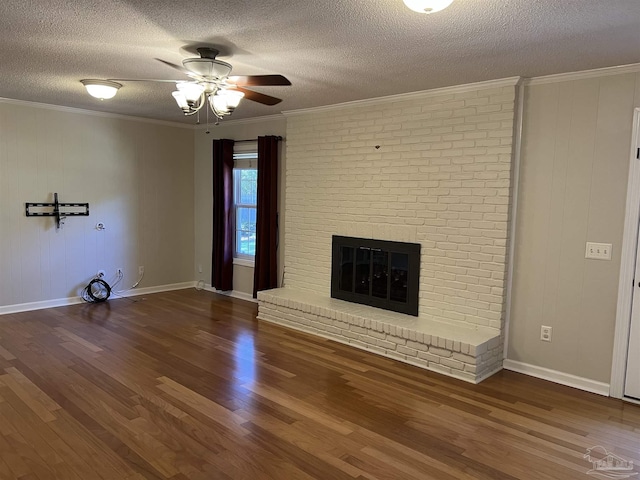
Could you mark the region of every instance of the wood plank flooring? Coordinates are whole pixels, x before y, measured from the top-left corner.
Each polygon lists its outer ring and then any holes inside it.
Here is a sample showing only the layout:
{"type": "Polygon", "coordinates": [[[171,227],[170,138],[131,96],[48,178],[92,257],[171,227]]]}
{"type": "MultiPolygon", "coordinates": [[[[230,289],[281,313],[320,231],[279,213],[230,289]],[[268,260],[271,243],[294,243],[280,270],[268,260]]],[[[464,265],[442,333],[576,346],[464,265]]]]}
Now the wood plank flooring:
{"type": "Polygon", "coordinates": [[[599,446],[640,465],[640,407],[505,371],[475,386],[325,340],[255,320],[257,305],[203,291],[183,290],[92,305],[82,305],[0,316],[0,479],[41,480],[246,479],[413,480],[436,479],[587,479],[592,465],[583,457],[589,447],[599,446]]]}

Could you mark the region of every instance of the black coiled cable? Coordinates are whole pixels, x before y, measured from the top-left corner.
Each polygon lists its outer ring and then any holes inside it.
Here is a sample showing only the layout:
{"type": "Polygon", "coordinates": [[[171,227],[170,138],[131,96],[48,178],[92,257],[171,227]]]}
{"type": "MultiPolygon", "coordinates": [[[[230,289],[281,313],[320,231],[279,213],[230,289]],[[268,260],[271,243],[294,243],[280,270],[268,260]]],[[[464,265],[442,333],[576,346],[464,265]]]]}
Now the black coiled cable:
{"type": "Polygon", "coordinates": [[[91,303],[98,303],[103,302],[107,300],[111,294],[111,288],[108,283],[100,278],[95,278],[89,282],[89,284],[82,290],[82,297],[86,302],[91,303]]]}

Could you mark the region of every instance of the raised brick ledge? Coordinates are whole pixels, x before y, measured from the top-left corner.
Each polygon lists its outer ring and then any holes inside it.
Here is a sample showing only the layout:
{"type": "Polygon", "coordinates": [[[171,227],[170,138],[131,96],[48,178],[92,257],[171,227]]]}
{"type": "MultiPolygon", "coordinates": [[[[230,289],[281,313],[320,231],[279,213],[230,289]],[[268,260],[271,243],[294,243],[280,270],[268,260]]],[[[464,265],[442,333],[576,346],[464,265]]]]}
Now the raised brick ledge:
{"type": "Polygon", "coordinates": [[[498,330],[486,327],[449,324],[420,317],[415,317],[348,302],[289,288],[280,288],[258,292],[259,310],[258,318],[331,339],[414,365],[474,383],[478,383],[502,368],[502,339],[498,330]]]}

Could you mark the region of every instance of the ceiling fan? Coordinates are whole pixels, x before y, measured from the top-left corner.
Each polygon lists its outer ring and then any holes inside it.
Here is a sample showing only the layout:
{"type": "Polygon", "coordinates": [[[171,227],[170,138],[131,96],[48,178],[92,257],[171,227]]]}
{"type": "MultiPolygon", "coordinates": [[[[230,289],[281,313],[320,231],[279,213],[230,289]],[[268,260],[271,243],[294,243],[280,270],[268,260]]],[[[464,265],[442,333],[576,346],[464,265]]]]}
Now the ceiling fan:
{"type": "Polygon", "coordinates": [[[201,47],[196,49],[200,57],[184,59],[181,66],[163,60],[155,59],[186,75],[190,80],[126,79],[88,80],[81,80],[91,95],[97,98],[103,99],[112,98],[122,85],[118,82],[138,81],[149,82],[175,83],[177,90],[171,93],[185,115],[193,115],[199,113],[205,104],[209,105],[217,120],[229,115],[234,111],[242,98],[271,106],[280,103],[281,99],[248,89],[247,86],[288,86],[292,83],[284,76],[275,74],[269,75],[231,76],[232,65],[216,58],[220,52],[216,48],[206,47],[201,47]]]}

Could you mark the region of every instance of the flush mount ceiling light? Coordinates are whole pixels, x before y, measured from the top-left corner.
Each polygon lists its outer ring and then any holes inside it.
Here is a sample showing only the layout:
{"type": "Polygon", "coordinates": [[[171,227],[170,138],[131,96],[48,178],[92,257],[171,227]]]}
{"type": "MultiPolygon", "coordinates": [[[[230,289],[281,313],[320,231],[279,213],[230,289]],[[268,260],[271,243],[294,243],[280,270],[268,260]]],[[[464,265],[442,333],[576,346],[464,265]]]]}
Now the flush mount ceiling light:
{"type": "Polygon", "coordinates": [[[119,83],[113,81],[105,80],[86,79],[80,81],[85,87],[90,95],[101,100],[113,98],[116,94],[118,90],[122,85],[119,83]]]}
{"type": "Polygon", "coordinates": [[[428,14],[437,12],[442,10],[448,7],[454,0],[403,0],[406,6],[412,10],[419,13],[426,13],[428,14]]]}
{"type": "MultiPolygon", "coordinates": [[[[177,90],[171,93],[184,115],[198,114],[208,104],[210,109],[218,120],[232,113],[243,98],[265,105],[271,106],[280,103],[281,99],[245,88],[245,86],[286,86],[291,85],[290,81],[282,75],[267,75],[229,76],[233,66],[216,58],[219,53],[218,49],[207,47],[196,48],[201,58],[190,58],[183,60],[182,67],[166,61],[158,59],[162,63],[179,71],[187,76],[188,80],[126,79],[92,80],[81,80],[91,95],[97,98],[103,99],[112,98],[122,85],[118,82],[136,81],[170,83],[175,84],[177,90]]],[[[207,124],[209,109],[205,109],[207,113],[207,124]]]]}

